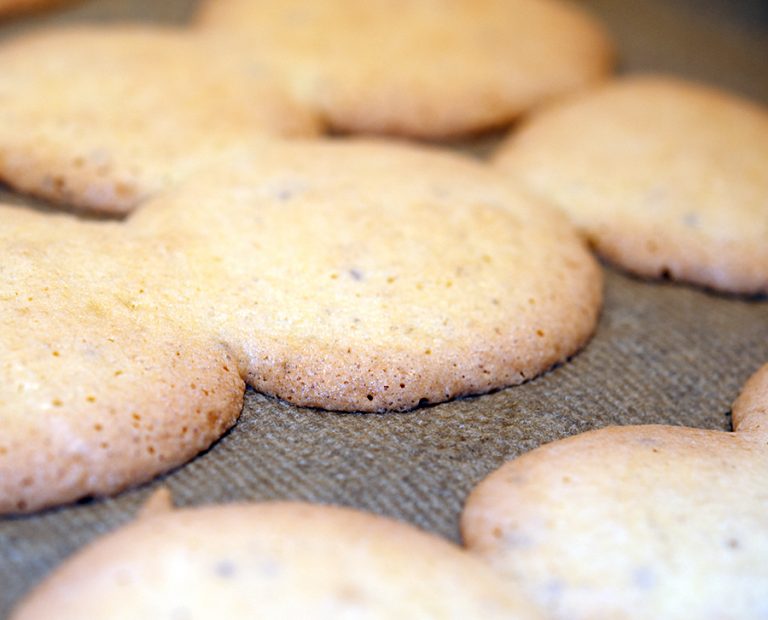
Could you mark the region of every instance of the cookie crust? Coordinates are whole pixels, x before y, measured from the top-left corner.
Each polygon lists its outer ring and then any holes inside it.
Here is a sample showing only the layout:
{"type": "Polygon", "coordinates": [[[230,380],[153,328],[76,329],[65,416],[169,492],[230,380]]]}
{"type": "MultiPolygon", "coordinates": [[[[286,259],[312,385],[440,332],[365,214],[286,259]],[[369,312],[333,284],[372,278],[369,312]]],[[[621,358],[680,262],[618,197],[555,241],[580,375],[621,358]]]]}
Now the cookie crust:
{"type": "Polygon", "coordinates": [[[133,25],[61,28],[19,37],[0,47],[0,179],[17,190],[76,208],[120,215],[131,211],[137,204],[183,178],[199,159],[212,159],[235,143],[257,149],[261,141],[269,137],[315,136],[322,130],[315,114],[292,100],[278,80],[253,62],[246,63],[222,41],[212,42],[179,29],[133,25]]]}
{"type": "Polygon", "coordinates": [[[455,136],[501,125],[541,102],[600,81],[610,72],[613,62],[612,43],[600,24],[576,5],[550,0],[410,0],[394,5],[386,0],[327,0],[319,3],[312,0],[211,0],[203,4],[198,20],[202,30],[242,39],[246,53],[259,58],[290,79],[296,97],[320,110],[331,126],[339,131],[394,134],[430,138],[455,136]]]}
{"type": "Polygon", "coordinates": [[[496,156],[496,165],[530,194],[565,211],[606,258],[632,272],[646,277],[667,277],[728,292],[752,294],[768,293],[768,120],[768,109],[715,89],[669,77],[641,76],[624,78],[591,93],[556,106],[531,118],[519,132],[511,134],[496,156]]]}
{"type": "Polygon", "coordinates": [[[393,618],[539,618],[538,614],[525,600],[506,590],[491,571],[454,545],[402,523],[345,508],[282,503],[194,508],[146,517],[99,540],[77,554],[25,600],[11,617],[15,620],[97,617],[110,618],[165,617],[169,614],[193,613],[195,618],[393,618]],[[334,570],[328,570],[328,557],[334,557],[334,570]]]}
{"type": "Polygon", "coordinates": [[[604,428],[548,444],[502,466],[485,479],[470,495],[461,519],[465,545],[496,568],[513,587],[521,587],[554,618],[758,618],[765,610],[764,592],[768,577],[765,560],[768,549],[765,490],[768,479],[768,455],[765,449],[768,408],[768,364],[748,382],[733,407],[734,433],[657,425],[604,428]]]}

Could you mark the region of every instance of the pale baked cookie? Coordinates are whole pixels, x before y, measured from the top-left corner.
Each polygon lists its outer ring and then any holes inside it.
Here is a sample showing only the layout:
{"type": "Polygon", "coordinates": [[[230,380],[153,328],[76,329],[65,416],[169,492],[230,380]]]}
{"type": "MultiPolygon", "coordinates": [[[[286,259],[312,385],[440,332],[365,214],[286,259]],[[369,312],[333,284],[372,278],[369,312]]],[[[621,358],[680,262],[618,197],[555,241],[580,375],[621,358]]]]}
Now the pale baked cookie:
{"type": "Polygon", "coordinates": [[[624,78],[594,92],[557,105],[535,116],[518,132],[512,134],[495,159],[498,167],[534,196],[563,209],[590,238],[600,253],[628,270],[644,276],[665,276],[729,292],[746,293],[768,293],[768,109],[713,89],[672,78],[644,76],[624,78]]]}
{"type": "Polygon", "coordinates": [[[384,143],[265,144],[257,153],[238,152],[199,171],[192,180],[148,202],[126,222],[97,222],[0,206],[0,468],[0,512],[22,512],[69,501],[88,494],[110,494],[186,461],[216,439],[238,416],[245,381],[261,391],[300,405],[355,411],[401,410],[520,383],[574,354],[592,334],[601,303],[600,269],[563,216],[515,196],[491,169],[458,156],[384,143]]]}
{"type": "Polygon", "coordinates": [[[244,384],[231,357],[219,344],[141,308],[141,297],[152,292],[143,275],[157,246],[136,243],[113,223],[81,223],[65,216],[47,215],[0,205],[0,461],[0,513],[31,511],[91,495],[113,494],[185,462],[216,440],[235,421],[241,410],[244,384]],[[125,253],[125,260],[115,262],[118,247],[125,253]]]}
{"type": "Polygon", "coordinates": [[[231,143],[256,145],[266,136],[315,136],[320,128],[315,115],[293,101],[266,71],[230,52],[223,41],[212,43],[180,31],[142,26],[99,26],[45,31],[13,40],[0,47],[0,179],[20,191],[81,208],[123,214],[147,196],[183,176],[198,157],[211,158],[231,143]]]}
{"type": "Polygon", "coordinates": [[[552,0],[409,0],[393,3],[389,0],[207,0],[198,19],[201,27],[229,38],[240,36],[251,55],[264,60],[291,80],[294,93],[304,102],[318,107],[333,127],[342,131],[387,133],[423,137],[446,137],[504,124],[543,100],[595,83],[605,77],[612,67],[612,46],[602,27],[578,6],[552,0]]]}
{"type": "Polygon", "coordinates": [[[480,484],[469,497],[462,519],[463,536],[469,549],[485,559],[501,573],[516,592],[519,586],[548,610],[549,617],[574,619],[631,618],[683,619],[764,618],[768,612],[768,425],[768,365],[751,379],[732,408],[734,433],[665,426],[612,427],[582,434],[544,446],[504,465],[480,484]]]}
{"type": "Polygon", "coordinates": [[[528,601],[510,591],[492,571],[455,545],[403,523],[346,508],[294,503],[265,503],[207,507],[174,511],[142,518],[94,542],[64,564],[25,599],[11,616],[14,620],[103,618],[110,620],[144,618],[318,619],[487,618],[511,620],[541,617],[528,601]]]}
{"type": "Polygon", "coordinates": [[[351,141],[277,144],[224,161],[199,172],[189,182],[146,204],[131,220],[132,229],[146,236],[175,239],[176,255],[186,258],[184,282],[171,285],[176,292],[183,286],[186,297],[162,302],[179,316],[194,310],[202,330],[213,330],[218,339],[229,344],[251,386],[296,404],[353,411],[401,410],[522,383],[575,353],[592,334],[600,309],[602,276],[594,260],[562,215],[515,195],[501,177],[485,166],[453,154],[385,143],[351,141]]]}

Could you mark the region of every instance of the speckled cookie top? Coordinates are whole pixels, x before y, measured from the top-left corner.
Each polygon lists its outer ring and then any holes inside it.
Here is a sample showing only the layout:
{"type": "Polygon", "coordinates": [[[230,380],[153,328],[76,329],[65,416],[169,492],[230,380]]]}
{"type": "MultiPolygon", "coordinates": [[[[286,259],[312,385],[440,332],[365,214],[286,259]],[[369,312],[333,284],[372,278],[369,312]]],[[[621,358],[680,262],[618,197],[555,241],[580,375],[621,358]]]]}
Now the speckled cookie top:
{"type": "Polygon", "coordinates": [[[255,148],[267,136],[316,136],[320,127],[313,113],[293,101],[276,79],[254,61],[244,61],[222,41],[214,43],[179,29],[118,25],[95,27],[86,26],[48,30],[12,39],[0,47],[0,179],[19,190],[72,206],[120,214],[132,209],[137,203],[182,177],[199,157],[212,157],[234,143],[255,148]]]}
{"type": "Polygon", "coordinates": [[[87,495],[112,494],[181,464],[208,446],[233,424],[240,411],[244,386],[232,357],[214,340],[160,314],[139,308],[129,297],[126,282],[140,283],[149,247],[136,242],[115,223],[85,223],[71,218],[0,205],[0,400],[0,513],[25,512],[73,501],[87,495]]]}
{"type": "Polygon", "coordinates": [[[765,589],[768,582],[768,528],[765,517],[767,507],[768,453],[765,448],[768,409],[768,365],[751,378],[733,407],[734,433],[659,425],[604,428],[548,444],[502,466],[472,491],[461,520],[467,548],[484,558],[512,583],[537,600],[552,618],[758,618],[766,614],[765,589]]]}
{"type": "Polygon", "coordinates": [[[90,221],[18,207],[1,206],[0,248],[5,259],[0,267],[0,347],[1,356],[0,413],[6,432],[0,453],[1,511],[28,511],[93,494],[111,494],[179,464],[212,443],[237,418],[244,380],[258,390],[295,403],[335,410],[369,411],[402,410],[521,383],[575,353],[592,334],[601,302],[601,276],[597,266],[563,217],[513,195],[495,172],[458,156],[385,143],[308,143],[264,146],[258,153],[236,151],[146,204],[128,221],[90,221]]]}
{"type": "Polygon", "coordinates": [[[183,256],[190,273],[185,284],[190,307],[202,313],[204,326],[233,347],[250,384],[297,404],[344,410],[398,410],[516,384],[537,375],[580,349],[594,329],[601,301],[601,273],[564,217],[514,194],[493,170],[459,156],[403,145],[369,142],[306,143],[267,148],[201,171],[190,183],[148,204],[133,218],[132,226],[146,236],[172,230],[175,256],[183,256]]]}
{"type": "Polygon", "coordinates": [[[768,109],[724,92],[671,77],[642,76],[625,78],[536,115],[517,133],[512,134],[495,159],[498,166],[534,196],[563,209],[609,259],[642,275],[670,277],[728,291],[749,293],[768,292],[768,109]]]}

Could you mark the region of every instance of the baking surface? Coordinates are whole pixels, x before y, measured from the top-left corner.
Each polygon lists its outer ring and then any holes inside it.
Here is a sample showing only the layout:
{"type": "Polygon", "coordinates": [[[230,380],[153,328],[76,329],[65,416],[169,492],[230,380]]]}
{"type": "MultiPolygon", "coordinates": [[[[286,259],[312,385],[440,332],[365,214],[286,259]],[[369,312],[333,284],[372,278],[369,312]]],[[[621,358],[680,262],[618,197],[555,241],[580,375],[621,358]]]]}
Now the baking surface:
{"type": "MultiPolygon", "coordinates": [[[[727,297],[668,283],[648,283],[606,269],[605,305],[596,337],[573,361],[523,386],[402,414],[339,414],[296,408],[249,390],[241,419],[234,429],[202,456],[159,480],[111,499],[89,501],[27,517],[0,519],[0,617],[5,617],[14,602],[52,568],[86,542],[130,519],[145,497],[160,484],[169,485],[179,506],[238,500],[295,499],[348,505],[399,518],[457,541],[459,511],[472,486],[506,460],[553,439],[611,424],[666,423],[721,429],[729,428],[729,407],[744,381],[768,359],[768,300],[727,297]]],[[[761,0],[581,0],[605,19],[619,41],[622,71],[662,70],[714,83],[768,103],[768,4],[761,0]]],[[[188,18],[196,2],[189,0],[92,0],[52,13],[0,24],[0,40],[41,24],[89,20],[140,19],[174,23],[188,18]]],[[[495,139],[487,136],[468,145],[476,152],[486,151],[495,139]]],[[[0,201],[23,201],[0,188],[0,201]]]]}

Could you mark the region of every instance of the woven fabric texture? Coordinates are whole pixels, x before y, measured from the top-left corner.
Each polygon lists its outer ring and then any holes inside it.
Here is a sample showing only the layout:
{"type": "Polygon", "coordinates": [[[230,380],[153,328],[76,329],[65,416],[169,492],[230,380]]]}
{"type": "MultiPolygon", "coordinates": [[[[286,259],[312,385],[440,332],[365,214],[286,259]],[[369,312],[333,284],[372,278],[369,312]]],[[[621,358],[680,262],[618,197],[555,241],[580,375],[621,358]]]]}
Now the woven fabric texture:
{"type": "MultiPolygon", "coordinates": [[[[746,378],[768,359],[768,300],[727,297],[668,283],[643,282],[606,267],[606,300],[597,335],[574,360],[527,384],[482,397],[471,398],[401,414],[370,415],[338,414],[297,408],[249,391],[242,416],[236,427],[206,453],[154,483],[107,500],[95,500],[26,517],[0,519],[0,617],[5,617],[14,602],[57,564],[85,543],[131,519],[143,500],[160,484],[169,486],[178,505],[247,500],[292,499],[348,505],[401,519],[458,541],[458,518],[463,503],[472,486],[504,461],[549,441],[605,425],[661,423],[720,429],[730,428],[729,407],[746,378]]],[[[768,83],[763,59],[768,58],[768,6],[761,0],[732,3],[727,0],[585,0],[581,3],[603,16],[619,41],[622,71],[657,69],[712,82],[768,102],[768,83]]],[[[132,18],[165,23],[184,22],[195,6],[192,0],[91,0],[60,11],[0,24],[0,40],[43,24],[132,18]]],[[[485,153],[497,138],[491,136],[458,147],[485,153]]],[[[0,201],[27,202],[0,187],[0,201]]]]}

